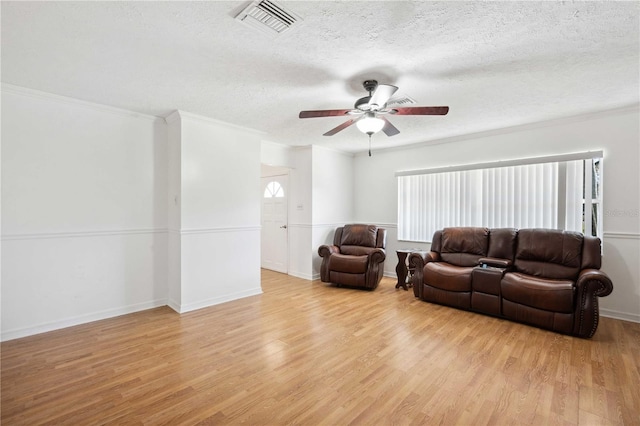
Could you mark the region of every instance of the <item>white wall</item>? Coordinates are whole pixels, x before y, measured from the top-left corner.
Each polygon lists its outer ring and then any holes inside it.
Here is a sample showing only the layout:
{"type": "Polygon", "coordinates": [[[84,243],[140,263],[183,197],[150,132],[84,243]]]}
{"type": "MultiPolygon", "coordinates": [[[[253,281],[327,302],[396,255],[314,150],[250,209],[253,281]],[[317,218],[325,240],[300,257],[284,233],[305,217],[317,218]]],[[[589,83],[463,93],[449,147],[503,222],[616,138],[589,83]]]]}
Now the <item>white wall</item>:
{"type": "Polygon", "coordinates": [[[168,124],[162,119],[7,85],[2,85],[2,262],[1,339],[6,340],[167,304],[181,312],[260,293],[260,133],[182,112],[179,120],[168,124]]]}
{"type": "Polygon", "coordinates": [[[168,119],[170,125],[179,120],[180,124],[180,185],[169,185],[175,191],[180,193],[169,193],[169,199],[177,199],[180,211],[180,302],[171,301],[171,306],[180,312],[184,312],[247,296],[261,293],[260,280],[260,133],[184,112],[179,112],[168,119]]]}
{"type": "Polygon", "coordinates": [[[289,274],[307,280],[318,279],[321,260],[317,253],[318,246],[332,242],[335,228],[354,221],[354,199],[353,154],[346,153],[317,146],[297,147],[289,147],[262,141],[262,163],[277,167],[287,167],[289,171],[289,274]]]}
{"type": "Polygon", "coordinates": [[[600,299],[601,314],[640,322],[640,221],[638,217],[640,206],[640,121],[637,107],[555,121],[451,139],[438,144],[375,152],[373,156],[358,155],[355,160],[355,217],[358,222],[378,223],[389,228],[385,274],[394,277],[396,261],[395,250],[402,247],[427,247],[421,244],[397,241],[397,183],[394,174],[398,171],[467,164],[595,150],[604,150],[603,184],[604,188],[604,247],[603,270],[613,279],[614,291],[610,296],[600,299]]]}
{"type": "Polygon", "coordinates": [[[295,148],[288,146],[264,140],[261,143],[261,163],[273,167],[284,167],[288,169],[295,167],[295,156],[294,154],[295,148]]]}
{"type": "Polygon", "coordinates": [[[167,195],[168,233],[168,260],[167,267],[168,305],[179,312],[182,304],[181,279],[181,184],[182,177],[181,134],[181,123],[179,114],[175,113],[166,118],[167,126],[168,172],[167,195]]]}
{"type": "Polygon", "coordinates": [[[332,244],[336,227],[353,222],[354,214],[354,192],[353,155],[320,147],[314,146],[312,150],[313,154],[312,161],[312,238],[311,242],[312,252],[312,277],[319,280],[321,259],[317,252],[319,246],[325,244],[332,244]]]}
{"type": "Polygon", "coordinates": [[[293,149],[291,153],[293,165],[289,175],[289,185],[290,191],[288,219],[289,223],[289,274],[304,279],[313,279],[312,264],[312,147],[307,147],[293,149]]]}
{"type": "Polygon", "coordinates": [[[166,129],[164,120],[6,85],[2,85],[2,339],[5,340],[165,304],[167,291],[166,192],[166,129]]]}

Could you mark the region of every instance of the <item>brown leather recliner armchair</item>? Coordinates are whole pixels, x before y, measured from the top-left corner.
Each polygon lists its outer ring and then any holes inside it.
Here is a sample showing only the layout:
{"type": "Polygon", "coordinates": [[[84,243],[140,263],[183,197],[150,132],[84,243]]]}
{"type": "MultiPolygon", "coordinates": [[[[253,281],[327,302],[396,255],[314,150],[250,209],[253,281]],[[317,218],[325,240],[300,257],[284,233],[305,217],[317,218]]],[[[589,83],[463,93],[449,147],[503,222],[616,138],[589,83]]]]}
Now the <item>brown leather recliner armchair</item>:
{"type": "Polygon", "coordinates": [[[373,225],[357,224],[351,224],[337,228],[334,237],[333,245],[323,245],[319,247],[318,253],[322,258],[320,273],[322,282],[334,283],[339,286],[358,287],[372,290],[376,288],[381,280],[384,270],[383,266],[386,255],[385,249],[386,241],[386,230],[373,225]]]}

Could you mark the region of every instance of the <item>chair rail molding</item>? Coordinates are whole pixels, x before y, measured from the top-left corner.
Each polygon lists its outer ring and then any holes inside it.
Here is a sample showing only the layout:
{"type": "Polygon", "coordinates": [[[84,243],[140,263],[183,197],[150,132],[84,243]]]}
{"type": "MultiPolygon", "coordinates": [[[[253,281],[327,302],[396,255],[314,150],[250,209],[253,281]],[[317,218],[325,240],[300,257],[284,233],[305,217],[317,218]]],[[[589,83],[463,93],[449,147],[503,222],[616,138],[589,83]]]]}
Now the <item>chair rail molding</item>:
{"type": "Polygon", "coordinates": [[[122,236],[123,235],[150,234],[161,234],[170,232],[167,228],[135,228],[131,229],[96,230],[65,232],[26,233],[22,234],[3,234],[0,239],[3,241],[21,240],[44,239],[73,238],[92,237],[122,236]]]}

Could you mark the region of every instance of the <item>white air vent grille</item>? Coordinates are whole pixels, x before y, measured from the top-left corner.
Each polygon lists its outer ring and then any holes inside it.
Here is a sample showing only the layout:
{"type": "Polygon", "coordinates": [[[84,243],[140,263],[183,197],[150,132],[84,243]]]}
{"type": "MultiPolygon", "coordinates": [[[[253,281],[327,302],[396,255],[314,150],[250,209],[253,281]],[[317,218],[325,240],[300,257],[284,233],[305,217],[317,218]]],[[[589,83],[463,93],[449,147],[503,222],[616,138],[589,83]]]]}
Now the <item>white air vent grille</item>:
{"type": "Polygon", "coordinates": [[[234,18],[254,28],[276,35],[280,34],[286,31],[296,24],[300,23],[303,20],[298,16],[272,1],[266,0],[261,0],[252,3],[234,18]]]}
{"type": "Polygon", "coordinates": [[[417,102],[413,99],[408,96],[404,95],[401,95],[390,99],[387,103],[388,106],[400,106],[405,105],[416,104],[417,102]]]}

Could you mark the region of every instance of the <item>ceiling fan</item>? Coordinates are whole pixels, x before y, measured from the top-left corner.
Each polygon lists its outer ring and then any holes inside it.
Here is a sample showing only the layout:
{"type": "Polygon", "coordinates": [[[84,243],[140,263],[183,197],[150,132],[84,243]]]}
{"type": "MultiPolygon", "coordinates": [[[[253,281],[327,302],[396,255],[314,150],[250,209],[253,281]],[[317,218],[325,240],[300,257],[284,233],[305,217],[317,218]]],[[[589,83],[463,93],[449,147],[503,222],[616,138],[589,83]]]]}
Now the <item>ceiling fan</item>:
{"type": "Polygon", "coordinates": [[[395,115],[446,115],[449,110],[449,106],[415,107],[393,107],[395,99],[391,98],[398,88],[392,85],[379,84],[376,80],[367,80],[362,83],[364,88],[370,94],[355,101],[354,109],[316,110],[299,112],[299,118],[331,117],[336,116],[352,116],[347,121],[323,134],[325,136],[332,136],[355,123],[359,130],[369,136],[382,130],[389,137],[401,133],[385,116],[390,114],[395,115]]]}

